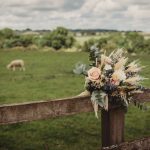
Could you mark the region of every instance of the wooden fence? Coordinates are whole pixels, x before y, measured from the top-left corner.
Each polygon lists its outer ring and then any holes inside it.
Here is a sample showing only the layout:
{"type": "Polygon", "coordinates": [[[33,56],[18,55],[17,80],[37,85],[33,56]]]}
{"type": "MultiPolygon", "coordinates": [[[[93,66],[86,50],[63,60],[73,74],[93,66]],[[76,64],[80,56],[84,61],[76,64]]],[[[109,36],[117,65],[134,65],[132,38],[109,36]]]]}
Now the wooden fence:
{"type": "MultiPolygon", "coordinates": [[[[43,119],[51,118],[55,117],[71,115],[80,113],[85,112],[92,112],[93,110],[92,103],[91,105],[90,97],[72,97],[72,98],[53,100],[43,101],[24,103],[19,104],[1,105],[0,108],[0,124],[11,124],[20,122],[24,122],[43,119]]],[[[125,114],[123,110],[116,106],[111,107],[111,105],[109,111],[106,111],[102,109],[101,113],[102,131],[102,149],[112,149],[113,144],[114,145],[118,145],[124,142],[124,132],[125,114]]],[[[146,89],[143,93],[137,94],[134,95],[134,99],[137,101],[142,102],[149,102],[150,100],[150,89],[146,89]]],[[[150,142],[148,142],[147,147],[149,147],[150,149],[150,142]]],[[[131,148],[131,145],[129,143],[125,146],[130,145],[131,148]]],[[[147,139],[148,141],[150,140],[148,137],[147,139]]],[[[120,149],[122,149],[121,147],[120,145],[120,149]]],[[[128,149],[127,146],[126,149],[128,149]]]]}

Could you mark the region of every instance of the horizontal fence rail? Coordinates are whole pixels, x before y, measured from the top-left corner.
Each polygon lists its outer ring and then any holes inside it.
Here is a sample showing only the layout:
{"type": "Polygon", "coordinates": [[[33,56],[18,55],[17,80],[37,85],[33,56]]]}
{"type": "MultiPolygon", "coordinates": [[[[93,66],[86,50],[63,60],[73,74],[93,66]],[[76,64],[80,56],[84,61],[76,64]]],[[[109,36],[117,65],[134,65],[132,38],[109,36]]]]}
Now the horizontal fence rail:
{"type": "MultiPolygon", "coordinates": [[[[90,97],[73,97],[71,98],[62,99],[43,101],[31,102],[27,103],[15,104],[1,105],[0,108],[0,124],[11,124],[20,122],[24,122],[36,120],[51,118],[55,117],[62,116],[77,114],[83,112],[92,112],[93,110],[92,103],[91,105],[90,97]]],[[[150,89],[146,89],[143,93],[137,94],[134,95],[134,99],[138,100],[140,102],[146,102],[150,101],[150,89]]]]}
{"type": "Polygon", "coordinates": [[[93,111],[92,105],[89,99],[89,97],[73,97],[71,98],[61,99],[55,100],[41,101],[25,103],[17,104],[5,105],[1,105],[0,108],[0,124],[10,124],[14,123],[31,121],[36,120],[51,118],[61,116],[71,115],[83,112],[88,112],[93,111]]]}

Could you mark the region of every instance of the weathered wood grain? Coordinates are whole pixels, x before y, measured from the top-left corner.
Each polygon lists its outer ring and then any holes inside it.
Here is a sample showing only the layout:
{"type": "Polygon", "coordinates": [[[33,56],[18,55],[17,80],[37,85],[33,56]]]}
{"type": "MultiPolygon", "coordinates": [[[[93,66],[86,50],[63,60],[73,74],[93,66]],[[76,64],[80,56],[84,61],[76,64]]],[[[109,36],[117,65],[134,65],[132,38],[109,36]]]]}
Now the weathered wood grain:
{"type": "Polygon", "coordinates": [[[125,116],[125,111],[122,109],[118,107],[116,108],[114,108],[107,111],[103,110],[102,109],[101,116],[101,121],[102,137],[102,144],[103,148],[104,146],[108,146],[116,144],[119,144],[123,142],[124,140],[124,132],[125,116]]]}
{"type": "Polygon", "coordinates": [[[133,96],[134,100],[141,102],[150,102],[150,89],[145,89],[143,93],[134,94],[134,98],[133,96]]]}
{"type": "Polygon", "coordinates": [[[90,99],[89,101],[89,97],[75,97],[71,98],[63,99],[44,101],[34,102],[18,104],[5,105],[1,105],[0,108],[0,124],[10,124],[20,122],[25,122],[35,120],[37,120],[49,118],[61,116],[71,115],[83,112],[88,112],[93,111],[93,108],[90,99]]]}
{"type": "MultiPolygon", "coordinates": [[[[77,114],[83,112],[89,112],[93,111],[93,108],[90,99],[90,97],[73,97],[71,98],[62,99],[54,100],[43,101],[31,102],[27,103],[15,104],[1,105],[0,108],[0,124],[10,124],[20,122],[25,122],[34,120],[38,120],[43,119],[55,117],[62,116],[77,114]]],[[[140,102],[146,102],[150,101],[150,89],[146,89],[144,92],[144,93],[134,95],[134,99],[136,99],[140,102]]]]}

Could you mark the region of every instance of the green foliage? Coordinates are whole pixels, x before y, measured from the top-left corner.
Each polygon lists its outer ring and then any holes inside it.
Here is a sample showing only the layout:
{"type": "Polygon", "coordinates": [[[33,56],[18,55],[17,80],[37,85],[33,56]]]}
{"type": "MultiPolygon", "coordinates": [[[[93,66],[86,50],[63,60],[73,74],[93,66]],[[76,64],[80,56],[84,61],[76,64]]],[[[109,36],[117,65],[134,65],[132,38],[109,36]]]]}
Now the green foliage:
{"type": "Polygon", "coordinates": [[[100,49],[106,48],[105,47],[107,44],[107,38],[100,38],[98,39],[91,39],[87,41],[83,44],[82,50],[85,51],[89,52],[91,47],[94,45],[95,45],[100,49]]]}
{"type": "Polygon", "coordinates": [[[127,32],[125,35],[124,41],[123,45],[126,47],[129,52],[141,52],[144,48],[144,38],[141,34],[140,36],[137,32],[127,32]]]}
{"type": "Polygon", "coordinates": [[[59,35],[63,36],[61,35],[66,36],[67,36],[69,31],[65,28],[63,27],[57,27],[57,28],[53,30],[52,34],[60,36],[59,35]]]}
{"type": "Polygon", "coordinates": [[[11,42],[10,40],[5,40],[5,41],[2,46],[4,48],[11,48],[12,47],[11,42]]]}
{"type": "Polygon", "coordinates": [[[27,47],[32,44],[32,40],[33,36],[30,35],[26,36],[28,35],[24,35],[20,36],[17,36],[19,37],[9,39],[5,39],[4,43],[3,44],[3,48],[11,48],[19,46],[26,47],[27,47]]]}
{"type": "Polygon", "coordinates": [[[75,69],[73,69],[73,72],[76,74],[81,75],[79,74],[87,75],[87,67],[88,69],[87,65],[80,62],[79,62],[75,65],[75,69]]]}
{"type": "Polygon", "coordinates": [[[4,41],[2,40],[0,40],[0,49],[2,49],[4,44],[4,41]]]}
{"type": "Polygon", "coordinates": [[[95,102],[102,107],[106,106],[105,105],[104,99],[102,98],[101,97],[101,92],[98,90],[94,90],[91,95],[91,99],[94,103],[95,102]]]}
{"type": "Polygon", "coordinates": [[[73,46],[75,40],[74,38],[69,31],[65,28],[61,27],[57,27],[56,29],[51,32],[46,34],[46,35],[43,36],[43,39],[40,40],[42,40],[44,44],[42,45],[47,46],[48,46],[53,48],[57,50],[61,49],[62,48],[69,48],[73,46]]]}
{"type": "Polygon", "coordinates": [[[5,28],[1,30],[0,31],[0,48],[10,48],[12,47],[11,43],[12,45],[12,39],[15,38],[15,34],[13,30],[9,28],[5,28]]]}
{"type": "Polygon", "coordinates": [[[92,39],[89,40],[84,42],[84,44],[82,48],[83,51],[85,51],[89,52],[90,51],[90,47],[96,43],[97,45],[96,41],[98,40],[96,40],[92,38],[92,39]]]}
{"type": "Polygon", "coordinates": [[[100,58],[100,53],[101,53],[100,49],[95,45],[91,46],[90,49],[89,60],[95,62],[97,58],[98,62],[100,58]]]}
{"type": "Polygon", "coordinates": [[[150,39],[148,39],[144,41],[144,47],[143,52],[145,52],[150,53],[150,39]]]}
{"type": "Polygon", "coordinates": [[[26,47],[27,47],[32,44],[33,35],[24,35],[20,36],[20,39],[19,39],[21,46],[26,47]]]}
{"type": "Polygon", "coordinates": [[[62,48],[61,39],[53,39],[51,43],[51,45],[54,49],[58,50],[58,49],[62,48]]]}
{"type": "Polygon", "coordinates": [[[47,36],[48,38],[51,42],[51,46],[57,50],[61,48],[68,48],[72,47],[73,44],[75,40],[73,37],[66,28],[61,27],[57,27],[56,29],[51,32],[49,36],[47,36]]]}
{"type": "MultiPolygon", "coordinates": [[[[109,32],[98,36],[89,36],[77,37],[75,38],[79,41],[77,43],[73,34],[74,33],[69,32],[69,30],[63,27],[57,27],[57,28],[51,31],[52,32],[40,33],[39,35],[29,34],[22,34],[9,28],[5,28],[0,30],[0,48],[13,48],[18,46],[25,47],[30,47],[32,44],[37,46],[39,48],[49,47],[53,48],[57,50],[67,48],[75,47],[79,50],[83,50],[84,51],[89,52],[92,45],[96,44],[99,49],[113,50],[114,49],[119,48],[123,48],[122,47],[128,50],[128,52],[133,53],[144,53],[142,52],[150,53],[150,39],[145,39],[143,35],[137,32],[112,32],[114,33],[109,32]]],[[[29,31],[31,32],[33,30],[28,29],[24,31],[29,31]]]]}
{"type": "Polygon", "coordinates": [[[65,44],[66,46],[64,47],[68,48],[72,47],[75,41],[74,37],[72,35],[68,35],[67,40],[66,38],[65,44]]]}
{"type": "Polygon", "coordinates": [[[40,48],[47,47],[51,47],[57,50],[63,48],[71,48],[73,45],[75,41],[75,40],[73,36],[67,29],[62,27],[59,27],[54,30],[45,34],[41,35],[37,35],[27,34],[28,35],[22,34],[18,34],[14,31],[10,29],[6,28],[2,30],[0,30],[0,48],[12,48],[17,46],[28,47],[32,45],[38,45],[36,46],[40,48]]]}
{"type": "Polygon", "coordinates": [[[13,30],[9,28],[3,28],[5,29],[0,30],[0,37],[5,39],[9,39],[13,38],[15,34],[13,30]]]}
{"type": "Polygon", "coordinates": [[[32,40],[33,44],[37,45],[37,47],[41,48],[49,45],[48,42],[49,44],[49,40],[44,37],[43,38],[39,36],[35,36],[35,38],[34,36],[32,40]]]}
{"type": "Polygon", "coordinates": [[[119,48],[123,48],[127,49],[129,53],[134,53],[132,52],[139,53],[145,52],[149,53],[150,51],[150,39],[144,39],[144,36],[140,34],[137,32],[116,32],[118,33],[109,34],[109,36],[104,38],[105,37],[97,39],[93,38],[92,38],[84,42],[83,47],[82,45],[82,50],[85,51],[89,52],[92,45],[96,44],[99,49],[113,50],[119,48]]]}

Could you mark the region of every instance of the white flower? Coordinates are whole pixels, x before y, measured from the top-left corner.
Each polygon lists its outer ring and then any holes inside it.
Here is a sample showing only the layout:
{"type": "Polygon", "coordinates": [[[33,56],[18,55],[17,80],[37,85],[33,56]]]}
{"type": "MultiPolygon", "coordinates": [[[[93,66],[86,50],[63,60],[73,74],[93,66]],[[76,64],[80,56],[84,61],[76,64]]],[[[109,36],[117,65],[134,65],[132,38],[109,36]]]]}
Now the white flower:
{"type": "Polygon", "coordinates": [[[104,68],[104,70],[108,70],[112,69],[111,65],[107,64],[106,64],[104,68]]]}
{"type": "Polygon", "coordinates": [[[119,85],[120,81],[124,81],[126,78],[125,72],[121,70],[117,70],[112,74],[111,81],[114,83],[112,84],[119,85]]]}

